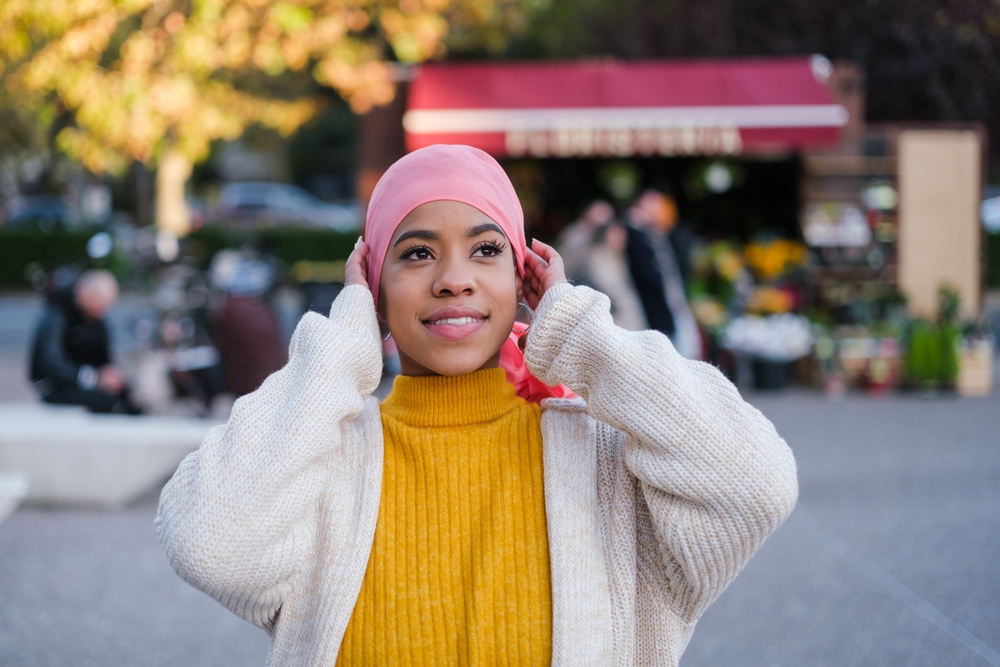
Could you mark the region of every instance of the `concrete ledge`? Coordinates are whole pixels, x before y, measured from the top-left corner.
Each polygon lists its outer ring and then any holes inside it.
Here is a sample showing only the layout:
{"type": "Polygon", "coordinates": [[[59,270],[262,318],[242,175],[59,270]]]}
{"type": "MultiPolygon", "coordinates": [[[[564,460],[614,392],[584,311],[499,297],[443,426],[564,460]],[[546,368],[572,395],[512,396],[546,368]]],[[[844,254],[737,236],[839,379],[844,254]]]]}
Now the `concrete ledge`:
{"type": "Polygon", "coordinates": [[[60,407],[31,404],[0,404],[0,471],[23,471],[31,483],[25,501],[30,503],[114,507],[124,505],[138,497],[171,474],[184,456],[198,448],[213,423],[205,420],[166,417],[133,417],[121,415],[94,415],[75,407],[60,407]]]}
{"type": "Polygon", "coordinates": [[[0,525],[9,515],[15,511],[27,494],[29,486],[27,474],[21,472],[0,472],[0,525]]]}

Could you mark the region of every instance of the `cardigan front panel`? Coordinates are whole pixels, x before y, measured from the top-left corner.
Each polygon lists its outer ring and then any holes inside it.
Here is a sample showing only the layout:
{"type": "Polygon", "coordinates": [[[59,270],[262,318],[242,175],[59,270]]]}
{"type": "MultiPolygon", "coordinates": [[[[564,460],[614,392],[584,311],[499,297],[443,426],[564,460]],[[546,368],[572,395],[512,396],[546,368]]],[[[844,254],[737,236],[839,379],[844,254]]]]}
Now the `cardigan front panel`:
{"type": "Polygon", "coordinates": [[[612,648],[611,604],[597,509],[598,496],[595,424],[574,404],[564,404],[562,410],[547,405],[542,417],[546,510],[548,516],[553,606],[553,665],[609,665],[612,648]]]}
{"type": "Polygon", "coordinates": [[[323,465],[328,475],[317,509],[319,533],[315,558],[302,571],[293,589],[285,601],[274,629],[274,636],[267,665],[333,665],[361,588],[375,534],[381,489],[384,451],[382,441],[383,436],[378,400],[369,396],[358,418],[341,425],[345,433],[344,446],[329,453],[323,465]]]}
{"type": "MultiPolygon", "coordinates": [[[[542,424],[546,505],[553,590],[553,667],[596,665],[675,665],[694,628],[678,621],[666,600],[656,594],[663,588],[651,525],[647,530],[647,544],[636,544],[636,534],[627,518],[637,514],[634,504],[637,488],[621,461],[624,434],[598,424],[584,412],[581,400],[549,400],[544,402],[542,424]],[[637,577],[637,558],[647,566],[646,581],[637,577]],[[636,660],[637,634],[644,638],[641,654],[648,660],[636,660]],[[637,597],[643,599],[641,614],[636,605],[637,597]]],[[[374,537],[381,486],[382,456],[381,440],[382,428],[377,398],[368,398],[361,416],[347,428],[358,436],[327,460],[331,477],[321,505],[327,548],[318,552],[315,562],[289,594],[275,629],[268,665],[334,665],[361,586],[374,537]]]]}
{"type": "MultiPolygon", "coordinates": [[[[595,424],[574,404],[543,406],[542,426],[546,507],[553,591],[553,666],[609,665],[612,646],[611,605],[600,527],[596,511],[597,499],[595,424]],[[583,441],[565,436],[584,435],[583,441]],[[548,444],[562,439],[562,446],[548,444]]],[[[334,665],[361,586],[373,542],[381,487],[382,447],[373,445],[370,435],[376,432],[381,446],[382,427],[377,399],[370,398],[350,430],[359,434],[327,460],[331,480],[322,500],[320,516],[326,517],[322,532],[329,536],[313,565],[289,594],[274,629],[268,665],[334,665]],[[344,475],[344,470],[353,470],[356,474],[344,475]]]]}

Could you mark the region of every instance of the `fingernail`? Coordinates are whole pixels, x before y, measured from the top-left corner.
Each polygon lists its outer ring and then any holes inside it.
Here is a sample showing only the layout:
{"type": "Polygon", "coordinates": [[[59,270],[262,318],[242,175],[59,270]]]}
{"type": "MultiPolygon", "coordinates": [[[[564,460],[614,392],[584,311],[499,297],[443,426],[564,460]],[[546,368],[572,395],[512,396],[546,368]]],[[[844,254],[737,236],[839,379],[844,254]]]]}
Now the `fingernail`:
{"type": "Polygon", "coordinates": [[[355,244],[354,248],[357,249],[363,242],[363,237],[359,236],[355,244]]]}

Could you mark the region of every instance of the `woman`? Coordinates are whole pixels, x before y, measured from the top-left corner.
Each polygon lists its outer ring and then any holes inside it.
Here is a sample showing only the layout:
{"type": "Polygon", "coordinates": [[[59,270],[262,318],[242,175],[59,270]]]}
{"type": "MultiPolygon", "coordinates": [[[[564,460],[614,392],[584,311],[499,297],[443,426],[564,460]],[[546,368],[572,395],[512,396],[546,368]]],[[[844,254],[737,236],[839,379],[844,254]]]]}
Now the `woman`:
{"type": "Polygon", "coordinates": [[[185,459],[163,493],[156,523],[170,561],[182,577],[272,636],[271,665],[517,664],[522,665],[676,665],[697,620],[794,506],[797,490],[793,457],[772,426],[711,366],[682,359],[660,332],[627,332],[613,325],[606,296],[565,282],[560,257],[544,243],[525,245],[521,211],[511,184],[493,158],[468,146],[434,146],[411,153],[388,170],[372,195],[364,237],[348,261],[346,286],[326,318],[312,312],[303,317],[292,339],[288,364],[235,406],[229,423],[212,429],[201,449],[185,459]],[[381,376],[379,320],[397,343],[403,373],[382,405],[370,396],[381,376]],[[521,298],[535,311],[522,357],[513,329],[521,298]]]}

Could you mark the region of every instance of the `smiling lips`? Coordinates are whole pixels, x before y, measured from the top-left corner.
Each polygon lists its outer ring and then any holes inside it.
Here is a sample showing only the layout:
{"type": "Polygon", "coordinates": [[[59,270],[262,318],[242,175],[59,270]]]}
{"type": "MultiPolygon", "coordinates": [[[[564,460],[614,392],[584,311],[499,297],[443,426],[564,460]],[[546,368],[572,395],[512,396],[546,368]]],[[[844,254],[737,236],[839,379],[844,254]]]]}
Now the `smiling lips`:
{"type": "Polygon", "coordinates": [[[433,313],[429,318],[422,321],[425,327],[433,334],[446,340],[458,340],[466,338],[474,334],[482,328],[487,320],[487,316],[472,308],[447,308],[433,313]]]}

